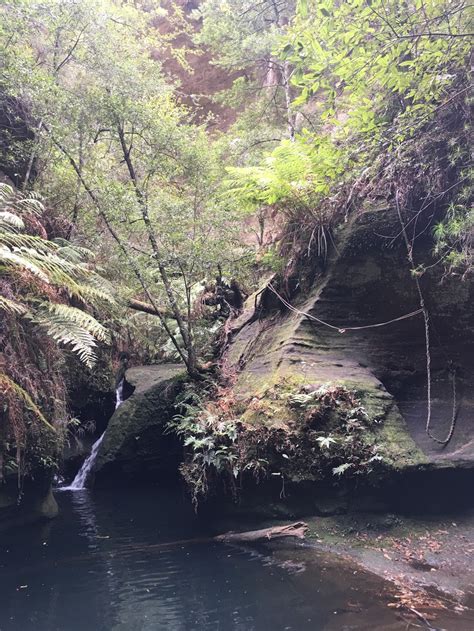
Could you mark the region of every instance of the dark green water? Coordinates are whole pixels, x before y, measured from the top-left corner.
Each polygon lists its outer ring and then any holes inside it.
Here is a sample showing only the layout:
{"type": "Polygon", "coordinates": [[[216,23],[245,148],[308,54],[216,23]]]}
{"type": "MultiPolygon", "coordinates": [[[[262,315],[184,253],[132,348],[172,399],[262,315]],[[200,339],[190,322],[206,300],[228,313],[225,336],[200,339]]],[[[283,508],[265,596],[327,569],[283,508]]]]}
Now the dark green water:
{"type": "MultiPolygon", "coordinates": [[[[273,552],[206,542],[163,544],[206,536],[206,528],[196,520],[187,502],[171,493],[164,494],[152,489],[132,490],[122,492],[57,492],[61,515],[46,525],[3,535],[0,541],[0,631],[7,631],[188,631],[193,630],[242,631],[406,629],[396,613],[387,607],[383,584],[379,579],[324,557],[308,562],[293,562],[290,548],[273,552]]],[[[295,556],[304,559],[305,555],[296,550],[295,556]]]]}

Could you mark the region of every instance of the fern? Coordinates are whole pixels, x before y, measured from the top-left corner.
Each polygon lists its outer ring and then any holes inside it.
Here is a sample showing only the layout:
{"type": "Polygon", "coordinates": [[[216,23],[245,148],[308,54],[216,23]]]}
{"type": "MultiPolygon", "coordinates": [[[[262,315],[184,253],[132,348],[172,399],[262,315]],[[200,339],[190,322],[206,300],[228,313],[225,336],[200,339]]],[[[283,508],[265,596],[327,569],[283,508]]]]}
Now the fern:
{"type": "Polygon", "coordinates": [[[44,416],[27,391],[20,386],[5,374],[0,372],[0,384],[5,395],[8,395],[8,391],[13,392],[16,398],[22,401],[23,405],[28,409],[33,412],[35,416],[51,430],[55,431],[53,427],[44,416]]]}
{"type": "Polygon", "coordinates": [[[9,299],[5,297],[0,295],[0,309],[8,313],[15,315],[26,315],[28,312],[28,308],[21,303],[15,300],[9,299]]]}
{"type": "Polygon", "coordinates": [[[20,230],[24,230],[24,223],[22,219],[18,215],[7,210],[0,211],[0,230],[5,229],[20,230]]]}
{"type": "Polygon", "coordinates": [[[62,322],[69,321],[88,332],[99,341],[105,342],[109,342],[110,338],[109,333],[105,327],[101,324],[91,315],[79,309],[68,305],[55,303],[49,304],[43,303],[37,312],[35,319],[39,318],[45,320],[49,317],[52,321],[60,321],[62,322]]]}
{"type": "MultiPolygon", "coordinates": [[[[33,322],[45,330],[50,337],[60,344],[70,347],[87,367],[92,368],[96,360],[95,348],[97,345],[96,340],[90,332],[74,321],[70,314],[55,313],[51,308],[46,308],[38,311],[36,315],[32,318],[33,322]]],[[[58,306],[56,305],[50,305],[49,307],[58,306]]]]}
{"type": "Polygon", "coordinates": [[[44,330],[59,344],[68,346],[90,368],[96,359],[95,350],[98,341],[106,343],[109,339],[108,332],[96,319],[81,309],[53,302],[46,304],[41,301],[42,289],[40,284],[52,286],[71,297],[79,300],[84,307],[97,306],[103,303],[114,303],[113,290],[109,283],[91,269],[89,263],[93,256],[88,249],[76,246],[63,239],[58,239],[54,242],[26,233],[23,217],[34,215],[39,218],[45,209],[37,196],[31,195],[27,198],[15,192],[13,188],[5,184],[0,184],[0,274],[19,274],[20,284],[23,272],[27,271],[39,284],[37,293],[27,300],[33,304],[25,304],[19,299],[13,300],[2,297],[0,301],[0,309],[11,314],[26,317],[44,330]]]}

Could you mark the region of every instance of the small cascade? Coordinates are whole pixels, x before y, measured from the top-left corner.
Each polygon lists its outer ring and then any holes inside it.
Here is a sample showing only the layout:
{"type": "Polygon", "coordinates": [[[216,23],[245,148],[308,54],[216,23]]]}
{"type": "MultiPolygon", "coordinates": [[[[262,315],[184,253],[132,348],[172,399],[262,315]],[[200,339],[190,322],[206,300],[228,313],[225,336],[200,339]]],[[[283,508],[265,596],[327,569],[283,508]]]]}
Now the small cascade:
{"type": "Polygon", "coordinates": [[[116,389],[116,402],[115,409],[117,409],[123,402],[123,400],[124,378],[122,378],[118,385],[116,389]]]}
{"type": "Polygon", "coordinates": [[[66,487],[65,486],[65,490],[82,490],[86,488],[85,485],[93,469],[101,443],[105,435],[105,431],[93,445],[92,449],[90,454],[83,464],[70,486],[66,487]]]}
{"type": "MultiPolygon", "coordinates": [[[[92,446],[91,452],[76,475],[70,486],[62,487],[62,490],[82,490],[86,488],[86,483],[91,473],[93,472],[95,463],[101,443],[105,435],[105,431],[92,446]]],[[[123,403],[123,396],[124,378],[119,383],[116,389],[116,401],[115,410],[123,403]]]]}

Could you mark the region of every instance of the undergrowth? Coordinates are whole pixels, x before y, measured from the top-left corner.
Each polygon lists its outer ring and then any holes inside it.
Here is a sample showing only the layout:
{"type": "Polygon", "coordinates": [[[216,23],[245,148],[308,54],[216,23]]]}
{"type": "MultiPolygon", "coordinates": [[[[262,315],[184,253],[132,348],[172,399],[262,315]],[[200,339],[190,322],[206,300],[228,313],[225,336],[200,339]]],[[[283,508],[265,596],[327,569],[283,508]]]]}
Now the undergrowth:
{"type": "Polygon", "coordinates": [[[336,478],[365,475],[372,472],[383,460],[376,447],[366,436],[375,420],[370,418],[354,392],[342,386],[326,384],[316,388],[302,386],[290,392],[270,386],[258,400],[260,409],[269,397],[281,403],[280,414],[287,415],[275,424],[261,422],[251,423],[242,419],[240,412],[250,405],[256,406],[255,398],[248,402],[237,402],[231,390],[216,387],[212,393],[213,399],[206,399],[190,384],[177,403],[178,411],[169,428],[182,438],[186,454],[181,473],[191,492],[194,505],[221,487],[236,498],[240,495],[246,480],[258,483],[272,476],[280,476],[283,490],[285,481],[316,480],[331,477],[336,478]]]}

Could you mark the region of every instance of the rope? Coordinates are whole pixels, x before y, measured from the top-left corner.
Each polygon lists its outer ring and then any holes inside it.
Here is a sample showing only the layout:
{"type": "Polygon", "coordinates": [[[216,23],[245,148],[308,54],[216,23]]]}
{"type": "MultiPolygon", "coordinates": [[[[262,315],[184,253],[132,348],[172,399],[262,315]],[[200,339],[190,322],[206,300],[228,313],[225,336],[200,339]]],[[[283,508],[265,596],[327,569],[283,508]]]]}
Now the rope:
{"type": "Polygon", "coordinates": [[[410,243],[402,217],[397,193],[395,197],[397,212],[401,227],[401,230],[407,250],[407,254],[411,267],[411,272],[414,277],[424,321],[425,337],[426,372],[427,376],[427,413],[425,427],[426,434],[435,442],[442,445],[447,445],[451,439],[454,433],[456,421],[456,378],[454,369],[452,372],[453,396],[453,407],[450,427],[446,439],[438,439],[431,431],[432,411],[432,387],[430,341],[430,321],[419,279],[415,271],[416,268],[413,255],[413,248],[410,243]]]}
{"type": "Polygon", "coordinates": [[[370,325],[351,327],[340,327],[322,320],[306,312],[300,310],[292,305],[278,293],[270,282],[267,286],[288,309],[294,313],[305,317],[327,327],[337,331],[342,334],[348,331],[364,330],[381,327],[413,317],[421,313],[423,316],[425,335],[426,361],[427,387],[427,415],[425,427],[425,431],[430,438],[437,443],[443,445],[447,445],[450,441],[454,433],[457,418],[456,389],[456,374],[453,368],[451,372],[452,376],[453,402],[452,413],[450,427],[446,439],[439,439],[431,432],[432,410],[432,387],[430,341],[430,328],[429,313],[426,306],[418,277],[415,272],[416,267],[414,262],[413,253],[413,249],[409,241],[405,225],[402,218],[397,193],[396,198],[397,211],[401,227],[401,233],[404,239],[411,268],[412,273],[415,279],[420,305],[420,309],[390,320],[370,325]]]}
{"type": "Polygon", "coordinates": [[[270,283],[268,287],[290,311],[308,318],[334,330],[336,330],[342,334],[348,331],[352,331],[376,328],[385,326],[405,319],[410,318],[422,313],[422,308],[412,312],[387,321],[370,325],[351,327],[347,326],[343,327],[334,325],[324,321],[306,312],[300,310],[293,306],[280,295],[270,283]]]}

